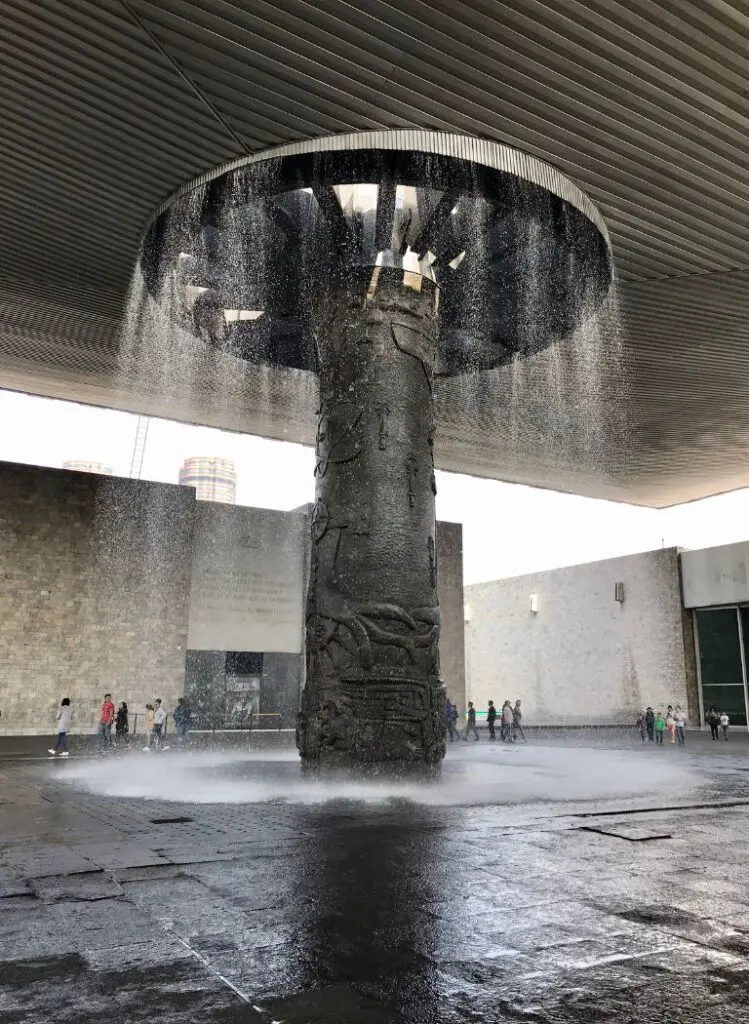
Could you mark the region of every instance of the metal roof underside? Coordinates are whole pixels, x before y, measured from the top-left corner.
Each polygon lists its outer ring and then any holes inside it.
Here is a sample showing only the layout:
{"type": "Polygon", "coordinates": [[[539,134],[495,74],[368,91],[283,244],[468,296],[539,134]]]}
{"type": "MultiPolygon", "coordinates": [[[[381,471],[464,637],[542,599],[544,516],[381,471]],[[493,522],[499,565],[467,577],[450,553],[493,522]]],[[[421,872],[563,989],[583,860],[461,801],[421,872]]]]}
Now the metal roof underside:
{"type": "Polygon", "coordinates": [[[237,156],[305,137],[378,128],[422,128],[474,134],[519,148],[555,165],[588,192],[607,220],[617,261],[622,326],[610,315],[598,358],[588,332],[522,367],[439,384],[437,462],[442,468],[652,505],[668,505],[749,484],[749,159],[749,3],[723,0],[585,0],[470,0],[357,0],[200,0],[34,0],[3,0],[0,40],[0,386],[308,442],[314,434],[315,382],[295,372],[248,367],[243,373],[128,375],[118,359],[121,321],[140,233],[152,209],[184,181],[237,156]]]}

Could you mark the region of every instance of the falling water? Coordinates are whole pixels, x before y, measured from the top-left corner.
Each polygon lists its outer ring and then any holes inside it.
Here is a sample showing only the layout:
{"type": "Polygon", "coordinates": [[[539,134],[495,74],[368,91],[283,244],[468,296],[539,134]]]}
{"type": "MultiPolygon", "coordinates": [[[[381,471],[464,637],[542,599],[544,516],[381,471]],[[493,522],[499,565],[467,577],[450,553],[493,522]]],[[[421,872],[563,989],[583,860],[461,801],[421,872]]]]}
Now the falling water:
{"type": "MultiPolygon", "coordinates": [[[[616,277],[600,309],[592,298],[584,299],[580,325],[554,345],[532,354],[518,354],[493,370],[474,368],[460,376],[439,380],[437,389],[438,417],[445,425],[447,455],[451,430],[463,421],[469,422],[481,441],[476,447],[482,460],[475,465],[480,474],[490,458],[499,478],[514,482],[581,493],[609,494],[613,499],[620,496],[627,463],[626,399],[629,383],[623,347],[625,328],[616,277]]],[[[527,323],[538,324],[539,266],[532,256],[526,261],[522,301],[527,323]]],[[[537,222],[527,221],[527,252],[533,254],[536,246],[537,222]]],[[[571,277],[569,289],[584,289],[586,284],[571,277]]],[[[470,454],[461,449],[459,455],[470,460],[470,454]]],[[[468,461],[464,472],[474,469],[468,461]]],[[[476,238],[481,238],[477,223],[476,238]]]]}
{"type": "MultiPolygon", "coordinates": [[[[472,273],[462,274],[460,320],[469,347],[460,354],[461,370],[436,382],[437,421],[445,425],[437,441],[437,456],[450,459],[450,430],[460,435],[455,458],[466,458],[464,423],[470,423],[479,441],[482,469],[490,460],[504,478],[580,491],[615,489],[624,432],[621,415],[624,381],[620,308],[615,284],[601,308],[570,247],[566,280],[560,300],[576,308],[578,327],[551,347],[536,352],[538,339],[554,333],[547,322],[550,291],[542,251],[547,240],[534,197],[521,183],[509,189],[505,204],[512,212],[503,224],[495,203],[483,197],[477,176],[470,191],[452,210],[457,236],[465,240],[472,273]],[[504,351],[497,344],[497,358],[488,359],[491,318],[486,316],[492,289],[502,290],[496,278],[496,235],[507,231],[516,263],[509,267],[510,301],[517,310],[516,336],[504,351]]],[[[261,353],[256,360],[239,358],[206,331],[195,314],[201,294],[220,282],[221,306],[241,305],[243,292],[268,296],[285,283],[271,278],[278,265],[278,233],[265,211],[263,196],[271,193],[260,166],[248,177],[241,170],[228,175],[216,194],[209,183],[186,192],[171,205],[158,246],[165,270],[147,286],[139,263],[132,278],[119,361],[119,386],[147,409],[156,406],[172,417],[265,434],[284,429],[293,440],[311,441],[318,388],[313,372],[268,365],[261,353]],[[206,277],[189,286],[193,323],[187,323],[185,275],[193,263],[206,277]],[[214,229],[217,204],[221,230],[214,229]]],[[[168,547],[169,515],[163,503],[163,489],[155,488],[148,532],[152,553],[151,590],[158,595],[165,566],[158,554],[168,547]]],[[[293,251],[305,276],[313,266],[317,251],[310,239],[321,232],[316,202],[293,251]]],[[[219,309],[223,330],[231,326],[231,315],[263,315],[263,310],[219,309]]],[[[423,156],[426,182],[439,175],[430,155],[423,156]]]]}
{"type": "MultiPolygon", "coordinates": [[[[148,412],[153,408],[166,417],[268,435],[281,429],[293,439],[311,440],[317,397],[316,379],[308,372],[249,363],[198,338],[184,327],[184,294],[175,272],[162,274],[157,294],[150,294],[139,261],[131,280],[120,346],[117,387],[148,412]]],[[[98,537],[92,600],[102,602],[128,579],[131,591],[137,591],[142,615],[132,631],[133,642],[128,673],[113,665],[106,677],[118,700],[127,695],[132,712],[142,713],[145,702],[161,692],[165,697],[182,693],[188,607],[191,540],[185,514],[190,496],[160,485],[133,483],[128,497],[120,480],[101,484],[94,522],[98,537]],[[183,632],[178,648],[165,649],[165,638],[183,632]],[[154,679],[154,658],[162,669],[154,679]]],[[[272,245],[261,217],[243,225],[230,211],[217,244],[200,226],[207,199],[207,185],[186,193],[172,205],[161,245],[164,253],[173,253],[177,261],[207,262],[207,246],[213,242],[211,256],[226,281],[240,280],[250,272],[261,278],[265,272],[263,255],[272,245]],[[179,253],[180,239],[190,238],[190,253],[179,253]]],[[[227,191],[227,206],[231,209],[239,183],[235,175],[227,191]]],[[[212,539],[218,548],[226,539],[220,532],[212,539]]]]}
{"type": "Polygon", "coordinates": [[[603,305],[567,338],[540,353],[525,359],[515,358],[509,368],[509,382],[501,381],[507,389],[507,429],[512,450],[521,452],[525,449],[534,462],[548,465],[552,482],[561,478],[566,484],[563,489],[600,492],[611,479],[613,493],[618,481],[616,452],[621,450],[625,434],[623,427],[624,397],[627,383],[622,350],[622,324],[617,289],[615,283],[603,305]]]}
{"type": "MultiPolygon", "coordinates": [[[[139,264],[132,277],[127,305],[118,370],[122,388],[178,419],[210,423],[233,429],[270,433],[281,424],[293,424],[286,428],[295,440],[297,433],[309,442],[317,389],[312,374],[291,369],[269,371],[266,365],[248,363],[203,341],[180,326],[184,301],[173,273],[163,274],[158,294],[150,296],[139,264]],[[256,416],[256,422],[247,422],[248,412],[256,416]]],[[[228,229],[220,233],[218,250],[212,255],[229,280],[246,273],[248,237],[252,236],[252,253],[255,271],[270,240],[265,238],[263,221],[240,225],[236,216],[228,218],[228,229]]],[[[200,226],[206,186],[194,189],[173,204],[163,245],[165,252],[175,248],[181,236],[193,239],[192,249],[207,244],[200,226]]],[[[181,253],[177,258],[201,260],[204,252],[181,253]]]]}

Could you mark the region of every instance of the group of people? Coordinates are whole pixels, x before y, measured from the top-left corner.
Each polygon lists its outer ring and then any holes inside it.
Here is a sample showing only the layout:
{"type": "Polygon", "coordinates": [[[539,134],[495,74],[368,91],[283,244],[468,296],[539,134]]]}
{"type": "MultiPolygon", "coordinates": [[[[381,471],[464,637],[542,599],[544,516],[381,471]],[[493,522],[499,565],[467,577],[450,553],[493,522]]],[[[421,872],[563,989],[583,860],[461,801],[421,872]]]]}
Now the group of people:
{"type": "MultiPolygon", "coordinates": [[[[522,726],[522,714],[521,701],[517,700],[513,706],[509,699],[504,702],[502,709],[498,712],[493,701],[489,699],[486,714],[489,741],[496,741],[496,725],[499,718],[501,742],[515,743],[519,735],[525,743],[526,739],[522,726]]],[[[458,726],[460,716],[457,706],[447,699],[447,725],[448,737],[451,742],[461,738],[458,726]]],[[[476,742],[480,739],[476,723],[477,715],[474,703],[469,701],[466,711],[466,724],[463,739],[467,742],[471,734],[476,742]]]]}
{"type": "MultiPolygon", "coordinates": [[[[110,693],[106,693],[101,706],[98,729],[100,750],[106,751],[116,745],[128,743],[130,730],[128,703],[122,701],[116,709],[110,693]]],[[[153,703],[146,703],[145,751],[169,749],[165,744],[167,713],[161,699],[155,699],[153,703]]],[[[72,722],[72,708],[70,698],[64,697],[61,702],[56,721],[57,739],[54,747],[49,749],[49,754],[65,757],[69,755],[67,738],[72,722]]],[[[177,742],[182,743],[186,742],[191,720],[191,713],[184,698],[179,698],[173,714],[177,742]]]]}
{"type": "Polygon", "coordinates": [[[663,745],[665,735],[668,734],[671,744],[685,745],[687,721],[686,716],[680,706],[668,705],[665,713],[661,710],[656,712],[650,705],[638,715],[636,726],[640,733],[643,743],[652,742],[663,745]]]}
{"type": "Polygon", "coordinates": [[[723,740],[727,741],[730,722],[729,716],[725,711],[720,712],[712,705],[707,714],[706,719],[711,731],[711,740],[718,741],[722,733],[723,740]]]}

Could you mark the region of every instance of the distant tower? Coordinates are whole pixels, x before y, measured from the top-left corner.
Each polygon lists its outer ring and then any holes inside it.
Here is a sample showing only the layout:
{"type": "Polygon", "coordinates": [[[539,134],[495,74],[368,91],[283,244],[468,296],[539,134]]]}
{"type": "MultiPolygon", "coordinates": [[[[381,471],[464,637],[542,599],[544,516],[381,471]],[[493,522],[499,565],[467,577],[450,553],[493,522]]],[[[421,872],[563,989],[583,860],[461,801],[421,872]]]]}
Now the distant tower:
{"type": "Polygon", "coordinates": [[[109,476],[113,475],[113,468],[105,464],[99,462],[83,460],[70,460],[63,462],[62,468],[66,470],[90,473],[109,476]]]}
{"type": "Polygon", "coordinates": [[[195,487],[197,500],[219,502],[232,504],[236,503],[236,474],[234,462],[216,457],[194,457],[186,459],[179,472],[179,485],[195,487]]]}

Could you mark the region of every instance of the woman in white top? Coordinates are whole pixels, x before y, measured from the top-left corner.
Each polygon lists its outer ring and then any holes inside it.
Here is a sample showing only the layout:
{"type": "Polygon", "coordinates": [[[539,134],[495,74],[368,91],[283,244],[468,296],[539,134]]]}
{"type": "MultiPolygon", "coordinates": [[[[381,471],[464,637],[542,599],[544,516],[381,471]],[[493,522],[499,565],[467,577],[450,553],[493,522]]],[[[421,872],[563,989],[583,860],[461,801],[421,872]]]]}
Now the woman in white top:
{"type": "Polygon", "coordinates": [[[154,715],[152,731],[153,739],[153,746],[157,749],[167,749],[164,745],[164,729],[167,716],[160,699],[156,699],[154,709],[154,715]]]}
{"type": "Polygon", "coordinates": [[[665,721],[666,727],[671,739],[671,743],[675,745],[676,739],[676,726],[674,717],[670,710],[667,713],[665,721]]]}
{"type": "Polygon", "coordinates": [[[685,736],[686,718],[680,707],[677,706],[674,713],[674,718],[677,737],[679,745],[685,745],[685,736]]]}
{"type": "Polygon", "coordinates": [[[67,757],[69,753],[67,746],[67,734],[70,729],[72,717],[72,712],[70,699],[66,697],[62,699],[60,707],[57,714],[57,742],[54,748],[50,748],[48,752],[56,757],[59,748],[60,752],[60,756],[67,757]]]}

